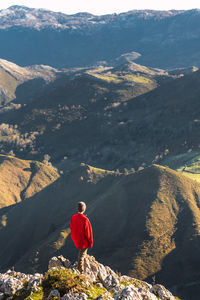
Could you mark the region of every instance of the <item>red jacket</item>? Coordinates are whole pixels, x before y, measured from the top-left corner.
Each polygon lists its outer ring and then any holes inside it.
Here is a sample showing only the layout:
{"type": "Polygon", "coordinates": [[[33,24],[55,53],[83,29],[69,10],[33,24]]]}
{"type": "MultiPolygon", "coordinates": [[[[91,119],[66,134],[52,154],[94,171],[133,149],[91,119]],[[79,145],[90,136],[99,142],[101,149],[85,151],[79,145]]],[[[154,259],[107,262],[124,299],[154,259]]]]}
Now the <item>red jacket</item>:
{"type": "Polygon", "coordinates": [[[71,231],[71,237],[75,245],[78,249],[81,249],[92,248],[93,244],[93,239],[92,228],[89,220],[85,215],[81,213],[78,213],[72,216],[70,225],[71,231]]]}

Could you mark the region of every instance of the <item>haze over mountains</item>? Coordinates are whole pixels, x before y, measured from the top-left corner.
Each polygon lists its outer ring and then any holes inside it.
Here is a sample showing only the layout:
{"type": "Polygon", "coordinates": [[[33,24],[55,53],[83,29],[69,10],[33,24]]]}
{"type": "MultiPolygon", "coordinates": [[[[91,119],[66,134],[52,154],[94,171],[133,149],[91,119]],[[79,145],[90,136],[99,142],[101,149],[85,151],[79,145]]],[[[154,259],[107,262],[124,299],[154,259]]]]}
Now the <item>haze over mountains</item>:
{"type": "Polygon", "coordinates": [[[109,62],[117,59],[123,55],[130,53],[128,57],[133,60],[138,57],[137,62],[148,66],[164,68],[184,67],[194,65],[199,66],[199,61],[200,55],[199,48],[199,10],[179,11],[131,11],[126,13],[101,16],[96,16],[86,13],[81,13],[74,15],[67,15],[60,13],[56,13],[44,10],[33,9],[22,6],[13,6],[5,10],[0,11],[0,38],[1,42],[0,57],[13,62],[22,66],[26,66],[36,64],[44,64],[56,67],[75,67],[93,65],[100,61],[109,62]]]}
{"type": "Polygon", "coordinates": [[[71,259],[75,259],[73,246],[69,234],[69,222],[78,201],[87,201],[89,216],[94,227],[95,243],[92,252],[99,260],[119,271],[149,281],[155,275],[157,281],[165,284],[183,299],[194,300],[199,289],[200,181],[200,141],[199,137],[200,121],[200,75],[199,66],[200,44],[199,27],[200,17],[199,10],[183,11],[132,11],[117,15],[96,16],[86,13],[69,15],[19,6],[14,6],[0,12],[0,186],[0,270],[14,266],[21,271],[45,270],[48,259],[53,255],[63,254],[71,259]]]}

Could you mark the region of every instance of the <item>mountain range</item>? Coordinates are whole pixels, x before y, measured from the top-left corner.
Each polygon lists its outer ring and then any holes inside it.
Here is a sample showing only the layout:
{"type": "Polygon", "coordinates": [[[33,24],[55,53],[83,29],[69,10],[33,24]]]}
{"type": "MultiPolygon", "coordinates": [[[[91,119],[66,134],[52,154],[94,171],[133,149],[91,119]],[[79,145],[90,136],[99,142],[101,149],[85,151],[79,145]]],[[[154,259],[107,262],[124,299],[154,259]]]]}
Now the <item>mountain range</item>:
{"type": "Polygon", "coordinates": [[[0,38],[1,42],[0,57],[13,62],[22,66],[26,66],[38,64],[44,64],[56,67],[76,67],[93,65],[100,61],[106,64],[120,59],[137,60],[138,63],[153,67],[166,68],[185,67],[195,65],[199,66],[199,25],[200,20],[199,15],[199,10],[177,11],[174,10],[170,11],[135,10],[125,13],[100,16],[96,16],[86,13],[81,13],[73,15],[68,15],[40,9],[34,9],[23,6],[11,6],[10,8],[0,11],[0,38]]]}
{"type": "Polygon", "coordinates": [[[155,161],[161,163],[165,158],[176,155],[199,150],[198,132],[199,128],[199,109],[198,105],[200,72],[196,71],[185,75],[173,76],[167,73],[146,68],[135,64],[131,63],[107,70],[102,69],[75,73],[70,80],[66,79],[58,84],[49,85],[38,97],[34,97],[29,103],[17,110],[1,114],[2,122],[11,129],[8,134],[2,129],[0,135],[4,136],[0,151],[5,154],[12,150],[20,158],[42,160],[45,154],[49,154],[53,163],[75,165],[83,161],[88,164],[107,169],[127,168],[132,167],[136,169],[142,166],[147,166],[155,161]],[[28,144],[24,143],[24,137],[29,136],[32,132],[35,138],[28,144]],[[19,136],[20,142],[16,143],[16,136],[19,136]]]}
{"type": "Polygon", "coordinates": [[[119,271],[137,278],[164,284],[175,294],[185,300],[194,300],[199,292],[200,206],[200,142],[199,138],[200,120],[199,101],[200,97],[199,42],[200,10],[180,11],[132,11],[120,14],[97,16],[87,13],[70,15],[22,6],[13,6],[0,12],[0,231],[0,271],[10,268],[26,272],[44,271],[50,257],[61,254],[73,261],[76,257],[76,250],[70,238],[69,222],[79,200],[87,203],[87,213],[92,224],[94,233],[94,248],[90,251],[100,261],[119,271]]]}
{"type": "MultiPolygon", "coordinates": [[[[52,160],[57,163],[65,157],[69,157],[68,161],[72,161],[75,159],[79,163],[84,160],[93,165],[99,164],[101,167],[108,168],[121,167],[115,163],[118,158],[117,152],[115,159],[112,153],[114,161],[110,161],[110,165],[106,166],[107,158],[112,150],[112,144],[114,139],[115,147],[121,144],[121,138],[120,133],[126,125],[124,121],[127,117],[127,110],[123,111],[122,107],[127,107],[132,100],[166,83],[182,77],[189,69],[184,69],[176,70],[176,75],[170,73],[164,70],[145,67],[132,62],[128,62],[114,67],[105,67],[101,66],[97,67],[82,69],[66,70],[58,72],[53,71],[49,72],[56,77],[45,85],[43,81],[30,80],[19,85],[15,92],[16,98],[1,107],[1,119],[4,124],[0,127],[2,139],[1,148],[2,153],[7,153],[12,150],[18,157],[32,159],[42,160],[45,154],[49,154],[52,160]],[[115,135],[113,126],[116,121],[120,129],[115,135]],[[35,138],[26,145],[25,136],[29,138],[31,134],[35,138]],[[95,157],[90,154],[92,147],[95,157]],[[66,139],[68,146],[66,152],[66,139]],[[17,106],[17,109],[13,109],[13,106],[17,106]],[[119,118],[118,111],[120,111],[120,120],[119,118]],[[16,143],[17,135],[19,141],[16,143]],[[106,143],[106,139],[111,141],[106,143]]],[[[46,68],[39,75],[44,76],[46,68]]],[[[123,156],[121,148],[120,156],[123,156]]],[[[190,69],[191,72],[196,70],[190,69]]]]}
{"type": "MultiPolygon", "coordinates": [[[[50,185],[26,200],[4,209],[0,210],[2,226],[0,232],[1,245],[0,254],[0,260],[1,270],[13,266],[18,270],[29,272],[34,270],[41,271],[46,267],[49,257],[63,253],[72,260],[76,258],[74,246],[69,236],[69,226],[71,214],[75,213],[76,203],[81,200],[85,200],[88,206],[87,213],[93,226],[95,243],[92,252],[101,261],[107,265],[108,261],[114,269],[137,278],[151,280],[152,276],[156,276],[156,282],[162,282],[168,287],[177,291],[181,288],[187,290],[187,284],[198,279],[199,274],[198,255],[200,230],[199,225],[200,215],[199,211],[200,187],[198,183],[171,169],[155,165],[135,173],[126,174],[103,170],[82,164],[82,165],[64,174],[50,185]],[[13,236],[9,240],[7,236],[13,236]]],[[[191,297],[195,296],[190,293],[191,297]]]]}

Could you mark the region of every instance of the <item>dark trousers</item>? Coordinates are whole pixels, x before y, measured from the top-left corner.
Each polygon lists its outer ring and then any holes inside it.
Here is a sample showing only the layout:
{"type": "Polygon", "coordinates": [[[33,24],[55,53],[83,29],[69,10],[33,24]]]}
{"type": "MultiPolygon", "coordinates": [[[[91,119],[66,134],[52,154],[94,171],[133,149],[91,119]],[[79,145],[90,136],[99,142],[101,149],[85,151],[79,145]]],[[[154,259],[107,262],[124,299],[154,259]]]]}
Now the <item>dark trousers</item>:
{"type": "Polygon", "coordinates": [[[85,249],[79,249],[78,258],[78,269],[80,272],[81,273],[85,272],[84,271],[84,257],[86,256],[88,248],[87,250],[87,248],[85,249]]]}

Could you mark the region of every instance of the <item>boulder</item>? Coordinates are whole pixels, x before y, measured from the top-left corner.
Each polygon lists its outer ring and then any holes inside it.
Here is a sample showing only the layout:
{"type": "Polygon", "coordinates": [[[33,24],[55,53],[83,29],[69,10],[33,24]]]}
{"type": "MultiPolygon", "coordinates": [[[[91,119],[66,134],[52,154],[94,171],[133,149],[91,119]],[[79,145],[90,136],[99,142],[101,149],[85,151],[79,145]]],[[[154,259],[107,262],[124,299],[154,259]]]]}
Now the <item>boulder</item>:
{"type": "Polygon", "coordinates": [[[42,285],[42,283],[43,275],[38,273],[37,273],[33,275],[32,275],[29,281],[28,285],[28,289],[30,289],[34,292],[37,292],[38,291],[38,287],[42,285]]]}
{"type": "Polygon", "coordinates": [[[60,300],[60,294],[58,290],[57,289],[53,289],[55,290],[52,290],[48,296],[47,300],[52,300],[50,299],[54,300],[56,300],[54,299],[60,300]]]}
{"type": "Polygon", "coordinates": [[[0,292],[0,300],[3,300],[5,297],[4,293],[0,292]]]}
{"type": "Polygon", "coordinates": [[[159,299],[166,300],[173,300],[175,299],[173,295],[172,295],[170,291],[169,291],[163,286],[159,284],[157,284],[153,286],[151,290],[151,292],[155,294],[157,296],[161,298],[159,299]]]}
{"type": "Polygon", "coordinates": [[[94,300],[113,300],[115,299],[111,297],[109,293],[104,293],[106,294],[101,295],[94,300]]]}
{"type": "Polygon", "coordinates": [[[143,300],[143,299],[140,293],[139,293],[137,288],[133,285],[128,285],[130,286],[125,287],[122,291],[114,294],[114,299],[117,300],[143,300]]]}
{"type": "Polygon", "coordinates": [[[70,264],[70,261],[69,260],[65,258],[62,255],[57,257],[52,257],[50,261],[49,262],[48,269],[50,269],[54,267],[62,267],[69,268],[70,264]]]}
{"type": "Polygon", "coordinates": [[[103,284],[106,289],[111,292],[115,293],[120,291],[121,289],[121,287],[118,277],[113,275],[114,274],[111,274],[109,275],[104,279],[103,284]]]}
{"type": "Polygon", "coordinates": [[[65,295],[60,299],[63,300],[87,300],[88,298],[86,294],[82,293],[81,294],[75,293],[70,293],[65,295]]]}
{"type": "Polygon", "coordinates": [[[147,290],[145,287],[142,287],[138,288],[138,291],[141,296],[143,300],[158,300],[157,296],[154,294],[149,291],[151,290],[147,290]]]}
{"type": "Polygon", "coordinates": [[[20,279],[10,276],[7,274],[0,274],[0,291],[4,293],[5,295],[10,296],[14,295],[17,291],[23,288],[24,284],[20,279]]]}

